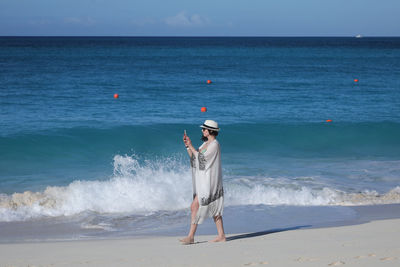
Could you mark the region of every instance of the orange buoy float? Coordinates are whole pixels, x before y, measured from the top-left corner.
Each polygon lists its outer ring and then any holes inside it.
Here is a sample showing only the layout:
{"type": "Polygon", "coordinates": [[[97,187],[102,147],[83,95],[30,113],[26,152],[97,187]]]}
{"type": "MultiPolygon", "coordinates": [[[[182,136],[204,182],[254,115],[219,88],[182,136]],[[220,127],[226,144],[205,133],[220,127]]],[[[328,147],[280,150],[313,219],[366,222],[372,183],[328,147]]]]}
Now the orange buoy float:
{"type": "Polygon", "coordinates": [[[354,79],[354,82],[358,83],[356,82],[360,81],[358,79],[354,79]]]}
{"type": "Polygon", "coordinates": [[[326,120],[326,122],[333,122],[331,121],[333,120],[330,119],[326,120]]]}
{"type": "Polygon", "coordinates": [[[114,98],[116,99],[120,97],[119,96],[118,94],[114,94],[114,98]]]}
{"type": "Polygon", "coordinates": [[[207,108],[206,107],[202,107],[201,110],[201,112],[206,112],[207,110],[207,108]]]}
{"type": "Polygon", "coordinates": [[[211,84],[213,82],[211,80],[207,80],[207,84],[211,84]]]}

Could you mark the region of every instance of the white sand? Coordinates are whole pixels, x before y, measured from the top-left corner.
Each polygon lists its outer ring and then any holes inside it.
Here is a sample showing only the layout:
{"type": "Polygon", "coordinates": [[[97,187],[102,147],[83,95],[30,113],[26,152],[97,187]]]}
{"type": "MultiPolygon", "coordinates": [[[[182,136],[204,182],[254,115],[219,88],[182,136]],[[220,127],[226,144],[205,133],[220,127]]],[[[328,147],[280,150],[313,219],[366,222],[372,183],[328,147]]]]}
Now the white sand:
{"type": "MultiPolygon", "coordinates": [[[[400,219],[376,221],[360,225],[315,229],[293,230],[235,239],[225,243],[211,243],[203,242],[214,238],[210,236],[197,236],[198,244],[183,246],[178,241],[178,237],[153,237],[137,239],[57,242],[12,244],[0,244],[0,266],[130,266],[274,266],[375,266],[400,266],[400,219]]],[[[237,237],[240,235],[228,235],[228,237],[237,237]]]]}

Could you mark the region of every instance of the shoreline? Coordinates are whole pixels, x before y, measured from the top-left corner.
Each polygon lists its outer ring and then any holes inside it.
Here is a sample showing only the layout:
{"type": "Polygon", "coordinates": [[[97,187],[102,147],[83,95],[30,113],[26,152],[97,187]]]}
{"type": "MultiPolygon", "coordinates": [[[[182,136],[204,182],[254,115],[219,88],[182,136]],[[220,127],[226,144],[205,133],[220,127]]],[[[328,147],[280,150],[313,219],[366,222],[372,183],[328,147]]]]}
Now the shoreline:
{"type": "MultiPolygon", "coordinates": [[[[256,235],[260,233],[278,232],[282,231],[300,229],[314,229],[358,225],[374,221],[396,219],[400,219],[400,204],[385,204],[381,205],[355,206],[324,206],[320,207],[280,206],[273,207],[275,210],[267,210],[255,211],[261,207],[255,205],[250,211],[248,206],[242,207],[242,210],[229,211],[228,214],[224,214],[224,224],[227,235],[256,235]],[[303,218],[310,217],[314,221],[316,216],[326,216],[331,213],[334,215],[326,220],[315,221],[311,223],[303,218]],[[288,222],[283,223],[283,218],[287,218],[288,222]],[[343,216],[337,220],[336,216],[343,216]],[[275,214],[277,209],[280,214],[275,214]],[[253,217],[245,220],[250,215],[253,217]],[[291,218],[287,217],[289,214],[291,218]]],[[[91,235],[76,231],[81,225],[51,219],[48,221],[31,221],[0,223],[0,244],[15,244],[38,243],[94,241],[140,239],[174,237],[181,237],[187,233],[188,224],[181,224],[177,226],[163,226],[162,230],[157,229],[152,232],[139,232],[135,233],[130,230],[126,232],[122,231],[116,233],[114,232],[101,231],[97,229],[89,229],[89,231],[93,231],[91,235]],[[59,236],[50,235],[55,232],[59,232],[59,236]],[[173,228],[167,231],[168,227],[173,228]]],[[[211,219],[207,219],[204,223],[200,225],[196,235],[203,236],[210,236],[216,233],[215,226],[211,219]]],[[[233,207],[227,207],[228,211],[233,207]]]]}
{"type": "Polygon", "coordinates": [[[144,238],[66,241],[60,242],[26,243],[0,244],[0,266],[150,266],[263,266],[267,265],[278,266],[400,266],[400,246],[398,242],[400,235],[400,219],[384,219],[353,225],[305,229],[290,229],[272,230],[265,232],[227,235],[227,243],[208,243],[214,236],[200,235],[196,237],[194,245],[185,246],[180,244],[177,237],[151,236],[144,238]]]}

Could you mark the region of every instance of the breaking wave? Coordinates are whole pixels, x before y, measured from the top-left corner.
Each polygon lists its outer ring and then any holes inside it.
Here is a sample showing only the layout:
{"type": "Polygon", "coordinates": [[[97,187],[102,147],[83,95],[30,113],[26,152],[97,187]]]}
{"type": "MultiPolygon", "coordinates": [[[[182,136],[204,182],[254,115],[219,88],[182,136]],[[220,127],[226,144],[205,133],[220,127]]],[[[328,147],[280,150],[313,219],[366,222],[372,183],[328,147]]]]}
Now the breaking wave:
{"type": "MultiPolygon", "coordinates": [[[[192,199],[192,193],[191,174],[187,164],[183,164],[180,160],[172,158],[140,161],[135,155],[131,156],[115,155],[114,160],[114,174],[110,179],[103,181],[75,181],[66,186],[49,186],[42,192],[33,192],[29,191],[7,195],[0,193],[0,221],[21,221],[46,217],[71,216],[85,212],[106,213],[124,213],[145,215],[164,210],[169,211],[187,209],[192,199]]],[[[396,187],[383,195],[375,191],[353,192],[345,192],[331,187],[309,182],[305,184],[288,179],[262,178],[225,177],[224,181],[225,193],[225,205],[254,205],[258,204],[271,205],[299,205],[303,206],[328,205],[362,205],[400,203],[400,187],[396,187]]]]}

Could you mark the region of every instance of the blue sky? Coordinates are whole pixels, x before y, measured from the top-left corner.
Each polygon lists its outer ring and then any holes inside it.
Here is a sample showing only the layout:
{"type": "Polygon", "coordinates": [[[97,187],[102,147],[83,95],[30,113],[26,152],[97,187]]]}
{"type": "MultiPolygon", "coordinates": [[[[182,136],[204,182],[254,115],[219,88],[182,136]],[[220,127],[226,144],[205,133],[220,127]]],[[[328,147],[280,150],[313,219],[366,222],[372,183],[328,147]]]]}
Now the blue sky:
{"type": "Polygon", "coordinates": [[[359,34],[366,36],[400,36],[400,0],[240,0],[196,0],[148,0],[144,1],[132,0],[0,0],[0,35],[4,36],[31,35],[35,36],[40,35],[58,36],[62,35],[117,36],[297,36],[353,36],[359,34]]]}

